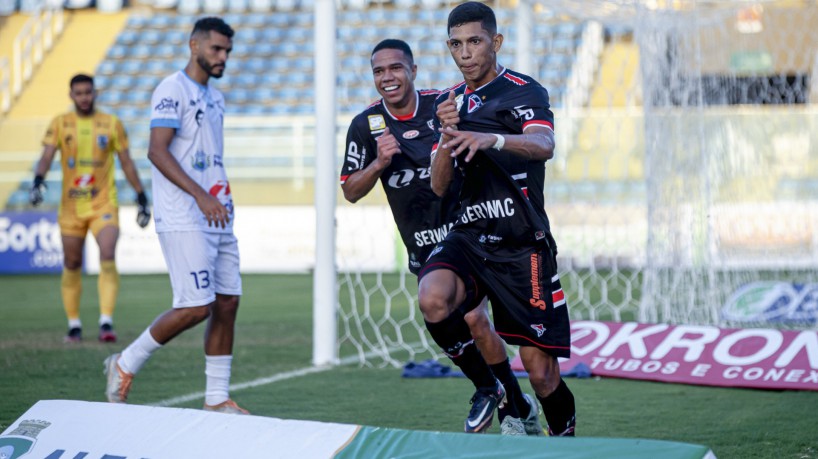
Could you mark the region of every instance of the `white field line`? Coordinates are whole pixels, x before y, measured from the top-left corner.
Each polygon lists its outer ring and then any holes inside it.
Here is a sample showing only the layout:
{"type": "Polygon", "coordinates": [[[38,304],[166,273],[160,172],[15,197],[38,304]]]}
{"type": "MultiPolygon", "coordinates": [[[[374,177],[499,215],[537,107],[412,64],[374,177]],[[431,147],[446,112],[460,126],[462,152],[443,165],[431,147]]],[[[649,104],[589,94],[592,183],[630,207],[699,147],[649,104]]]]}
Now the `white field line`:
{"type": "MultiPolygon", "coordinates": [[[[339,364],[335,366],[326,365],[322,366],[310,366],[286,372],[279,373],[238,384],[234,384],[230,386],[230,393],[240,390],[257,387],[303,376],[323,372],[341,366],[351,364],[360,360],[360,356],[357,354],[340,359],[339,364]]],[[[199,391],[146,404],[150,406],[168,407],[195,400],[204,399],[205,395],[205,391],[199,391]]],[[[365,354],[367,358],[382,354],[382,351],[377,352],[371,351],[365,354]]],[[[422,344],[420,343],[413,343],[410,347],[422,344]]]]}

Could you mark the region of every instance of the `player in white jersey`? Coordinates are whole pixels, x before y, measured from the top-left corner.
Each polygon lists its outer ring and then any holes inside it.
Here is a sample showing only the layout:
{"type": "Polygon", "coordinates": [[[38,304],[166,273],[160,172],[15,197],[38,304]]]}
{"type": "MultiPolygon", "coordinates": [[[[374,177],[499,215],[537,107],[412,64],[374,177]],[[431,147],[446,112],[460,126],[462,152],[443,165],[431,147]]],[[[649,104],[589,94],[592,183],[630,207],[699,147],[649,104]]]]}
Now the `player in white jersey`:
{"type": "Polygon", "coordinates": [[[121,353],[110,356],[105,363],[107,378],[106,396],[110,402],[125,403],[133,377],[156,350],[187,329],[208,320],[205,337],[206,381],[204,410],[241,414],[248,413],[229,398],[228,391],[231,369],[234,326],[241,290],[237,241],[232,231],[234,208],[223,160],[223,132],[224,98],[218,90],[208,84],[209,79],[222,77],[232,45],[233,30],[221,18],[207,17],[197,21],[190,37],[191,58],[185,69],[165,78],[155,90],[152,99],[151,131],[148,157],[152,163],[155,224],[170,276],[173,293],[173,308],[163,313],[132,343],[121,353]]]}

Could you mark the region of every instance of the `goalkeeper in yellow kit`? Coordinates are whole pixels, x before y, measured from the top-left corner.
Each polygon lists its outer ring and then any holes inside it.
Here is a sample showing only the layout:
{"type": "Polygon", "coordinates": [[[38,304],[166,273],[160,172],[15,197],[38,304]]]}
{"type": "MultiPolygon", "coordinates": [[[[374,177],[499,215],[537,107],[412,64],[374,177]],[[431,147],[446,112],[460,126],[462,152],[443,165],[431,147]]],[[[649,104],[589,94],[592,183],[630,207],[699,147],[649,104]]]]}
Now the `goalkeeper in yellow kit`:
{"type": "Polygon", "coordinates": [[[100,249],[100,271],[98,281],[100,312],[99,327],[99,341],[116,342],[116,335],[113,330],[112,318],[119,286],[119,277],[115,263],[115,249],[119,234],[117,190],[115,183],[115,152],[119,158],[125,177],[137,193],[138,214],[137,223],[143,228],[149,223],[150,215],[146,196],[130,156],[127,135],[120,120],[115,116],[94,110],[95,93],[93,78],[79,73],[70,80],[70,95],[76,110],[54,117],[43,140],[43,153],[36,166],[34,182],[30,192],[30,202],[36,206],[42,202],[45,189],[44,179],[58,149],[61,153],[62,179],[62,194],[58,218],[63,246],[64,262],[61,284],[62,298],[69,325],[65,342],[81,342],[82,330],[79,312],[81,289],[81,274],[84,241],[89,229],[94,236],[100,249]]]}

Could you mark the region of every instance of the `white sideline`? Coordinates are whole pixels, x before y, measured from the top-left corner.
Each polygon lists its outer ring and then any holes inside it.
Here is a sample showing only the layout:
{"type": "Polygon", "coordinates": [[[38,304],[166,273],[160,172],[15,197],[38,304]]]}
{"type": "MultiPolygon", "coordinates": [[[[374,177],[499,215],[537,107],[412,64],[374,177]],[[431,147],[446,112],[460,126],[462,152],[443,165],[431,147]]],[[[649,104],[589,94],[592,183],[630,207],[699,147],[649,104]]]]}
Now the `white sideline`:
{"type": "MultiPolygon", "coordinates": [[[[335,368],[335,366],[325,365],[327,366],[312,366],[286,372],[279,373],[238,384],[230,385],[230,391],[232,392],[249,388],[253,388],[310,374],[319,373],[335,368]]],[[[199,399],[205,398],[205,391],[199,391],[180,396],[170,398],[147,404],[151,406],[168,407],[199,399]]],[[[353,363],[360,360],[360,355],[353,355],[340,359],[339,366],[353,363]]],[[[372,351],[365,355],[371,357],[383,353],[372,351]]]]}

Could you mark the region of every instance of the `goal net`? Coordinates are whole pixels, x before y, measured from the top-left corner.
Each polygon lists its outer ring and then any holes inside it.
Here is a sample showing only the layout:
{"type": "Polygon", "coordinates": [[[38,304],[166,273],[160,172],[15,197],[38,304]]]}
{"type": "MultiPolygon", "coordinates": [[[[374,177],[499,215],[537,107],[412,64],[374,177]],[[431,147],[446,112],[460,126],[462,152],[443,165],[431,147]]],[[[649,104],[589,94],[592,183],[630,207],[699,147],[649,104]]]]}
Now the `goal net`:
{"type": "MultiPolygon", "coordinates": [[[[818,122],[812,76],[818,62],[818,6],[811,2],[654,0],[583,1],[553,0],[493,4],[506,40],[500,55],[501,63],[524,68],[550,91],[556,119],[556,157],[546,165],[546,207],[559,248],[558,262],[573,320],[643,321],[734,326],[815,327],[818,308],[818,151],[813,126],[818,122]]],[[[400,257],[402,250],[392,223],[392,267],[372,271],[339,262],[339,354],[367,365],[382,366],[439,356],[426,334],[416,302],[416,279],[406,272],[400,257]]],[[[460,80],[452,63],[444,47],[445,13],[425,31],[423,43],[436,36],[440,47],[420,47],[421,62],[439,69],[428,75],[430,86],[445,87],[460,80]]],[[[362,250],[367,250],[367,223],[350,223],[349,234],[358,234],[362,250]]],[[[389,216],[389,209],[375,197],[368,205],[389,216]]],[[[403,26],[410,37],[422,23],[403,26]]],[[[339,256],[352,261],[352,253],[339,256]]]]}

